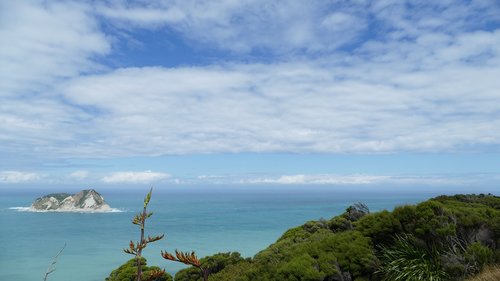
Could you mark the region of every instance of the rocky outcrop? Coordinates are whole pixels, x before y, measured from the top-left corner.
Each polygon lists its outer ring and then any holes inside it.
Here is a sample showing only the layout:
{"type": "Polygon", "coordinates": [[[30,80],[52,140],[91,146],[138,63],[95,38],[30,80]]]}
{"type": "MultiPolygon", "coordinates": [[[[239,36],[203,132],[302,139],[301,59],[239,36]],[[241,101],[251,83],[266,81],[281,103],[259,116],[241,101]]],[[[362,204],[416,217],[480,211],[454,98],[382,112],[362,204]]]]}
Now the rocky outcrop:
{"type": "Polygon", "coordinates": [[[31,209],[37,211],[64,211],[68,212],[75,211],[79,212],[84,211],[110,211],[112,210],[101,195],[96,191],[92,189],[83,190],[75,194],[61,193],[49,194],[36,199],[31,206],[31,209]]]}

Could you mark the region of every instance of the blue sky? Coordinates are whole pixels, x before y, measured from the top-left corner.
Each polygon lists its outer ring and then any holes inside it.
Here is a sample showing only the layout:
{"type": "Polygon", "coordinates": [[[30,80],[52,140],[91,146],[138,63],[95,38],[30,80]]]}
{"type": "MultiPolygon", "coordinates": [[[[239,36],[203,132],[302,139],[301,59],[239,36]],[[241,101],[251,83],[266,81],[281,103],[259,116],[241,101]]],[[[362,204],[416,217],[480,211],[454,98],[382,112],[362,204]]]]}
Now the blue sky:
{"type": "Polygon", "coordinates": [[[120,187],[125,185],[240,184],[396,185],[496,186],[500,176],[500,3],[494,0],[458,1],[225,1],[111,1],[0,1],[0,188],[57,184],[72,186],[89,185],[120,187]]]}

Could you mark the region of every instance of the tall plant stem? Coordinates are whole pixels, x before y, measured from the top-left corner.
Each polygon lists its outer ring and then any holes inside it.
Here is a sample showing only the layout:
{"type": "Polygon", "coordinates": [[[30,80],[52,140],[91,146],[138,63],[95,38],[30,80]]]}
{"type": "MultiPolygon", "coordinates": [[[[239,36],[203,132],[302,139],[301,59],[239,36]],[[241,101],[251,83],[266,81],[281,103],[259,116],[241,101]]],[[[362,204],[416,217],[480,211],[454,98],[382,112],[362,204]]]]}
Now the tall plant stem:
{"type": "Polygon", "coordinates": [[[144,240],[145,224],[147,212],[146,209],[146,204],[145,204],[143,209],[141,221],[141,232],[138,252],[136,257],[137,259],[137,265],[138,269],[137,274],[138,274],[137,281],[141,281],[142,277],[142,266],[141,261],[143,245],[145,245],[144,240]]]}

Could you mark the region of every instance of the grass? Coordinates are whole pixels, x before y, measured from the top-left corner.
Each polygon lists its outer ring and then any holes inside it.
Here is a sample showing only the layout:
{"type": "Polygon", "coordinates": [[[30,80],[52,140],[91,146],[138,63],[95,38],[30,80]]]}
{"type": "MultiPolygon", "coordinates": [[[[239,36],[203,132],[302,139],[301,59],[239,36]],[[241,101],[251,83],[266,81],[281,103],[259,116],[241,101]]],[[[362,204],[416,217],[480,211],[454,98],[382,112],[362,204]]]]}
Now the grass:
{"type": "Polygon", "coordinates": [[[471,278],[467,279],[467,281],[496,281],[500,280],[500,264],[496,264],[498,265],[490,266],[486,267],[482,272],[475,276],[471,278]]]}

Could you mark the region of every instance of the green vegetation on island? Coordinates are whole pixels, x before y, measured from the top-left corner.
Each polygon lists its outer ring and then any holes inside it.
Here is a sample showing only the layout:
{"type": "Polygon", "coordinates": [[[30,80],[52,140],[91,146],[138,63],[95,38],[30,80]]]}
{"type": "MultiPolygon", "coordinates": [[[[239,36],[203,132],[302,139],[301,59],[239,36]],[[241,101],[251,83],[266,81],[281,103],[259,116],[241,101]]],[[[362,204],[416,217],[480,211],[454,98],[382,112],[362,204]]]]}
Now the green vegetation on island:
{"type": "MultiPolygon", "coordinates": [[[[344,213],[329,220],[310,221],[301,226],[289,229],[276,242],[257,254],[252,258],[242,258],[239,253],[219,253],[199,260],[198,265],[181,270],[176,274],[174,280],[179,281],[201,281],[208,276],[209,281],[263,281],[267,280],[300,281],[317,281],[418,280],[465,280],[469,278],[480,278],[479,273],[499,281],[500,273],[494,265],[500,263],[500,197],[481,194],[473,195],[440,196],[415,205],[398,206],[392,211],[382,211],[371,214],[365,205],[359,203],[347,208],[344,213]]],[[[135,280],[133,273],[129,278],[119,280],[135,280]]],[[[473,280],[491,280],[489,279],[469,279],[473,280]]]]}

